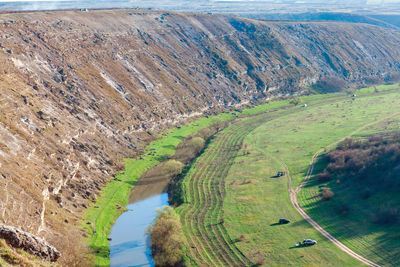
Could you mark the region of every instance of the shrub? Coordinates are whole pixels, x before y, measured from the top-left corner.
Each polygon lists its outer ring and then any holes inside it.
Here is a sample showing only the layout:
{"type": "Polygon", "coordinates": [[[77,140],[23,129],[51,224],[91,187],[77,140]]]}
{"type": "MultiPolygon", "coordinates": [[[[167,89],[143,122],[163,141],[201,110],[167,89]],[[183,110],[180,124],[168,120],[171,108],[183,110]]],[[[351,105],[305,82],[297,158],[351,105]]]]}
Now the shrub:
{"type": "Polygon", "coordinates": [[[312,88],[321,93],[327,93],[343,91],[347,86],[347,82],[342,79],[338,77],[332,76],[327,76],[322,78],[313,85],[312,88]]]}
{"type": "Polygon", "coordinates": [[[236,240],[239,242],[241,242],[245,240],[245,235],[241,234],[243,235],[239,235],[241,236],[236,240]]]}
{"type": "Polygon", "coordinates": [[[329,188],[325,188],[325,190],[324,188],[321,194],[322,196],[323,201],[324,200],[329,200],[333,198],[334,194],[329,188]]]}
{"type": "Polygon", "coordinates": [[[301,101],[299,97],[292,97],[289,102],[289,103],[295,105],[296,107],[299,103],[300,104],[301,101]]]}
{"type": "Polygon", "coordinates": [[[184,252],[182,246],[184,239],[182,233],[182,229],[178,215],[174,212],[173,208],[167,206],[162,209],[158,210],[158,214],[153,225],[149,229],[151,239],[152,247],[152,254],[156,264],[156,266],[178,266],[182,265],[183,256],[184,252]]]}
{"type": "Polygon", "coordinates": [[[218,132],[225,128],[227,124],[228,123],[219,118],[216,118],[213,123],[212,127],[218,132]]]}
{"type": "Polygon", "coordinates": [[[184,165],[182,162],[175,160],[168,160],[165,164],[163,168],[164,170],[168,175],[175,176],[179,175],[182,172],[184,165]]]}
{"type": "Polygon", "coordinates": [[[195,137],[190,141],[190,145],[194,150],[195,154],[199,154],[202,150],[203,149],[205,144],[205,140],[201,137],[195,137]]]}
{"type": "Polygon", "coordinates": [[[214,134],[214,131],[209,127],[205,128],[204,128],[200,130],[197,134],[197,135],[205,140],[207,139],[214,134]]]}
{"type": "Polygon", "coordinates": [[[329,172],[325,171],[321,173],[317,176],[318,181],[324,182],[327,181],[331,180],[331,174],[329,172]]]}
{"type": "Polygon", "coordinates": [[[384,80],[385,82],[390,83],[395,83],[400,82],[400,72],[389,72],[389,73],[385,75],[384,80]]]}
{"type": "Polygon", "coordinates": [[[255,266],[262,266],[264,263],[264,258],[263,257],[259,257],[255,262],[255,266]]]}

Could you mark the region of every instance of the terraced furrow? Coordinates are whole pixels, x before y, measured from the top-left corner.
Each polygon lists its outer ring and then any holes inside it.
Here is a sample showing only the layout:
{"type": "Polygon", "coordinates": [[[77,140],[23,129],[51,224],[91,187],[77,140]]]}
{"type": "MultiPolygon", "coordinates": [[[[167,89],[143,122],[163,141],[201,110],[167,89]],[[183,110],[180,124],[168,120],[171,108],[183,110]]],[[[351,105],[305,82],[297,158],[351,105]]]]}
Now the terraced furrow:
{"type": "Polygon", "coordinates": [[[251,261],[244,256],[238,249],[228,234],[223,224],[223,213],[222,209],[225,192],[225,178],[229,171],[244,139],[246,135],[271,116],[266,114],[251,117],[234,124],[222,132],[218,134],[218,136],[194,165],[192,169],[185,178],[185,188],[186,204],[180,211],[182,223],[183,223],[188,244],[191,249],[191,254],[200,264],[204,264],[212,266],[247,266],[252,265],[251,261]]]}
{"type": "MultiPolygon", "coordinates": [[[[226,239],[221,234],[218,227],[220,224],[219,217],[222,217],[219,215],[222,205],[221,191],[219,187],[220,182],[217,180],[224,176],[222,175],[229,167],[229,163],[233,158],[232,151],[229,151],[228,157],[224,158],[224,160],[214,164],[216,172],[217,173],[211,177],[214,179],[209,182],[209,190],[211,185],[214,190],[211,190],[206,193],[212,192],[216,190],[216,194],[212,194],[208,196],[212,209],[203,209],[201,214],[199,214],[200,220],[204,220],[207,225],[209,230],[214,234],[215,240],[219,245],[229,244],[226,239]]],[[[234,262],[240,261],[240,258],[237,258],[235,253],[232,250],[230,246],[224,248],[228,249],[228,253],[226,250],[223,252],[229,259],[230,265],[234,262]]],[[[237,143],[237,139],[232,141],[237,143]]]]}
{"type": "MultiPolygon", "coordinates": [[[[184,209],[181,215],[182,220],[184,225],[189,226],[185,228],[186,230],[186,234],[190,249],[191,248],[198,248],[190,250],[195,254],[193,256],[201,262],[212,262],[216,261],[217,265],[222,264],[219,259],[214,253],[214,251],[210,246],[208,242],[201,241],[200,239],[204,238],[198,228],[197,222],[191,219],[192,214],[196,212],[201,207],[200,203],[202,203],[200,195],[200,191],[188,190],[189,194],[186,194],[189,196],[191,205],[190,208],[184,209]]],[[[195,164],[199,167],[195,169],[194,174],[189,174],[188,177],[192,177],[190,178],[188,187],[191,188],[198,186],[195,182],[195,178],[198,177],[198,173],[205,168],[208,168],[207,164],[208,160],[214,159],[216,154],[211,151],[211,153],[205,153],[203,156],[201,161],[195,164]]]]}
{"type": "MultiPolygon", "coordinates": [[[[211,236],[209,232],[213,229],[206,229],[211,223],[202,223],[207,221],[206,218],[206,214],[210,208],[215,208],[215,203],[212,198],[208,193],[212,183],[210,178],[218,177],[219,166],[225,166],[222,164],[216,164],[214,159],[213,163],[207,162],[209,166],[206,170],[206,172],[199,172],[197,176],[193,178],[197,185],[193,188],[200,188],[199,192],[202,196],[199,202],[201,209],[197,209],[192,218],[199,224],[203,233],[209,233],[205,237],[207,242],[210,243],[214,250],[215,251],[219,251],[218,258],[222,260],[224,265],[232,265],[232,259],[222,249],[224,244],[221,244],[221,242],[214,231],[211,236]],[[201,185],[197,184],[201,182],[201,185]]],[[[209,151],[217,155],[218,155],[218,151],[222,151],[225,150],[226,143],[227,142],[221,142],[221,145],[216,148],[217,151],[209,151]]],[[[230,137],[224,140],[230,140],[230,137]]]]}
{"type": "MultiPolygon", "coordinates": [[[[215,142],[206,152],[202,158],[201,162],[196,165],[204,167],[197,169],[195,174],[190,176],[190,188],[200,188],[199,182],[201,182],[202,190],[189,190],[188,194],[189,193],[193,199],[195,205],[191,207],[188,211],[191,216],[192,220],[194,214],[196,219],[191,221],[197,222],[195,224],[191,224],[193,228],[191,229],[192,234],[197,230],[193,227],[199,226],[200,233],[204,243],[206,243],[206,246],[203,246],[203,249],[213,247],[213,252],[218,250],[220,246],[216,247],[215,244],[218,240],[213,239],[210,243],[211,239],[202,233],[206,233],[209,231],[202,222],[204,222],[204,217],[199,216],[199,214],[204,213],[205,209],[211,208],[213,204],[209,195],[204,193],[213,188],[209,182],[210,175],[214,177],[218,174],[214,173],[218,170],[216,163],[215,156],[210,158],[210,155],[218,155],[218,151],[224,151],[227,139],[225,136],[223,142],[215,142]],[[214,165],[209,163],[214,162],[214,165]],[[200,225],[196,224],[200,222],[200,225]]],[[[211,265],[230,265],[233,263],[229,263],[227,258],[222,258],[223,264],[221,262],[221,254],[224,255],[224,253],[218,253],[219,255],[213,258],[218,260],[214,263],[207,261],[211,265]]]]}
{"type": "MultiPolygon", "coordinates": [[[[192,220],[192,215],[199,212],[199,210],[202,206],[202,202],[201,191],[195,190],[188,190],[188,195],[190,199],[191,206],[183,211],[182,218],[184,222],[188,227],[187,235],[189,242],[189,246],[193,248],[200,246],[201,248],[195,249],[195,258],[200,260],[202,262],[212,262],[216,261],[215,264],[222,265],[222,263],[217,255],[215,255],[215,250],[211,248],[209,242],[205,242],[203,232],[198,230],[197,221],[192,220]],[[196,257],[196,255],[204,255],[201,257],[196,257]],[[203,256],[207,254],[207,258],[203,256]]],[[[198,186],[199,174],[201,172],[207,172],[208,166],[209,168],[208,162],[215,160],[217,154],[216,151],[221,148],[219,147],[223,144],[218,142],[215,146],[211,146],[207,151],[202,157],[200,161],[196,163],[197,168],[195,170],[193,174],[188,175],[189,178],[190,176],[188,188],[193,188],[198,186]]]]}

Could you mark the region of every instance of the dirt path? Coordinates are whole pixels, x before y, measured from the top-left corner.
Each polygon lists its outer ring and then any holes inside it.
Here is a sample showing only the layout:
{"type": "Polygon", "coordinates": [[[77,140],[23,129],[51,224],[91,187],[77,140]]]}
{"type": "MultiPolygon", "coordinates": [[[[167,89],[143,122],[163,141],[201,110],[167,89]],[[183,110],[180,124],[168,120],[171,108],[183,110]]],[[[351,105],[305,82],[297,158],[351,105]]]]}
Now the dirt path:
{"type": "Polygon", "coordinates": [[[300,206],[297,199],[298,194],[302,188],[309,180],[313,172],[314,167],[316,160],[320,154],[328,149],[341,142],[345,139],[350,137],[364,129],[368,127],[398,115],[399,114],[393,114],[389,116],[373,122],[369,124],[365,125],[358,129],[353,132],[347,136],[331,144],[326,147],[321,149],[314,154],[309,165],[306,176],[302,183],[294,190],[292,184],[292,179],[287,165],[283,163],[285,167],[287,173],[288,181],[288,190],[290,195],[290,199],[294,207],[302,216],[305,220],[309,223],[324,236],[342,250],[351,256],[367,265],[377,267],[381,266],[365,258],[353,251],[331,235],[325,230],[308,215],[300,206]]]}
{"type": "Polygon", "coordinates": [[[361,256],[353,251],[331,235],[312,219],[300,206],[297,199],[297,196],[299,192],[311,175],[313,170],[315,161],[319,154],[320,153],[316,153],[313,158],[308,170],[306,178],[303,183],[302,183],[294,190],[289,188],[290,199],[294,207],[302,216],[305,220],[309,223],[324,236],[330,241],[340,248],[342,250],[351,256],[364,263],[370,266],[378,267],[381,266],[361,256]]]}

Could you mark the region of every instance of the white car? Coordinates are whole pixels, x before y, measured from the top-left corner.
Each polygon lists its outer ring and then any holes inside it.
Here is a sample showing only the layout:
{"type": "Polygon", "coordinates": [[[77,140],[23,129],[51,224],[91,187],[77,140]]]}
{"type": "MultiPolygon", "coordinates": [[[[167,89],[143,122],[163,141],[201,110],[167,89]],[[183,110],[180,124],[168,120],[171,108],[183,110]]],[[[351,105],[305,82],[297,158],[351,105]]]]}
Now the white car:
{"type": "Polygon", "coordinates": [[[308,239],[304,239],[302,244],[305,245],[313,245],[317,244],[317,241],[315,240],[308,239]]]}

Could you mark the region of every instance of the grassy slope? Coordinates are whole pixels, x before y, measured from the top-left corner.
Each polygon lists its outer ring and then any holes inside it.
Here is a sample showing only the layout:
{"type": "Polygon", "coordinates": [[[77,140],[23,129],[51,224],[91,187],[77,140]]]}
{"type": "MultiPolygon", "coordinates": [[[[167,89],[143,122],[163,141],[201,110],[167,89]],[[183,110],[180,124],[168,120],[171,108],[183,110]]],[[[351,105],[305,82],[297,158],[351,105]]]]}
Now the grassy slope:
{"type": "MultiPolygon", "coordinates": [[[[386,225],[373,224],[371,221],[375,209],[383,205],[390,204],[393,206],[400,205],[400,196],[394,193],[386,194],[381,193],[373,194],[368,200],[362,199],[360,186],[350,181],[346,183],[338,183],[336,180],[328,182],[320,182],[316,181],[316,175],[324,169],[326,165],[321,154],[320,159],[315,169],[313,177],[308,186],[302,189],[299,197],[306,212],[316,220],[334,236],[339,236],[344,244],[353,249],[361,252],[366,257],[376,262],[385,266],[400,266],[400,224],[386,225]],[[330,188],[335,194],[333,199],[329,201],[322,201],[319,195],[320,189],[326,187],[330,188]],[[344,215],[340,209],[344,203],[348,206],[349,211],[344,215]]],[[[398,132],[400,125],[400,116],[395,116],[387,120],[380,122],[365,129],[359,133],[360,137],[378,133],[389,133],[398,132]]],[[[394,98],[394,102],[400,102],[394,98]]]]}
{"type": "MultiPolygon", "coordinates": [[[[161,156],[168,154],[173,155],[178,144],[183,141],[185,137],[210,125],[216,120],[230,120],[237,117],[231,113],[222,113],[222,114],[206,118],[201,118],[178,129],[174,128],[161,135],[160,138],[150,144],[146,149],[146,154],[142,160],[138,159],[125,159],[126,169],[116,176],[122,181],[111,181],[107,186],[103,188],[101,195],[93,205],[86,211],[82,227],[88,230],[89,236],[87,240],[91,249],[96,252],[94,258],[94,262],[96,266],[109,266],[109,244],[107,238],[115,221],[124,210],[119,207],[125,207],[128,203],[129,194],[135,183],[145,171],[161,162],[161,156]],[[155,156],[150,154],[152,148],[155,148],[155,156]]],[[[282,100],[260,105],[256,107],[243,110],[243,112],[238,114],[239,118],[255,114],[267,110],[277,108],[288,105],[288,101],[282,100]]]]}
{"type": "Polygon", "coordinates": [[[48,262],[40,259],[36,257],[21,249],[16,249],[9,246],[4,239],[0,239],[0,266],[4,267],[13,266],[19,266],[46,267],[57,266],[57,264],[48,262]]]}
{"type": "MultiPolygon", "coordinates": [[[[224,204],[225,224],[229,233],[233,239],[244,233],[246,240],[236,244],[240,250],[254,259],[261,257],[265,257],[265,264],[278,266],[283,265],[287,266],[307,263],[313,265],[346,266],[359,264],[336,248],[310,227],[292,207],[287,192],[287,183],[285,178],[275,179],[270,177],[283,168],[281,162],[285,162],[289,167],[294,179],[294,186],[298,185],[303,179],[310,160],[313,154],[320,149],[346,136],[366,124],[400,111],[398,92],[388,91],[383,93],[384,89],[392,89],[397,86],[377,87],[382,92],[368,94],[375,89],[365,89],[356,93],[361,96],[354,101],[348,98],[340,99],[336,102],[309,103],[308,108],[293,108],[293,113],[263,124],[245,139],[251,153],[245,156],[237,158],[226,181],[227,192],[224,204]],[[308,248],[290,249],[293,244],[302,238],[315,238],[320,242],[317,246],[308,248]],[[294,220],[290,225],[282,226],[270,226],[281,217],[288,217],[294,220]],[[252,183],[245,185],[230,185],[234,180],[253,179],[252,183]]],[[[367,248],[354,238],[348,240],[347,244],[352,243],[351,248],[363,255],[368,255],[367,248]]],[[[352,229],[343,228],[348,233],[355,233],[352,229]]],[[[329,224],[327,219],[322,225],[327,228],[329,224]]],[[[341,233],[336,232],[336,236],[341,240],[341,233]]],[[[321,217],[315,217],[311,216],[319,222],[321,217]]]]}

